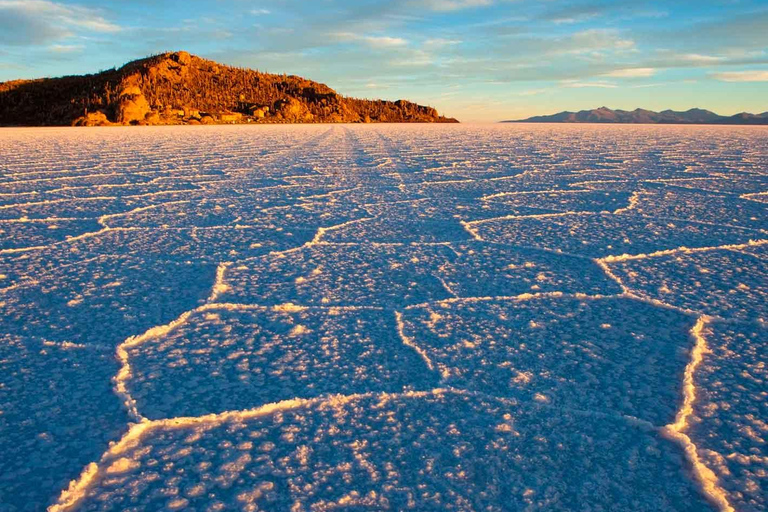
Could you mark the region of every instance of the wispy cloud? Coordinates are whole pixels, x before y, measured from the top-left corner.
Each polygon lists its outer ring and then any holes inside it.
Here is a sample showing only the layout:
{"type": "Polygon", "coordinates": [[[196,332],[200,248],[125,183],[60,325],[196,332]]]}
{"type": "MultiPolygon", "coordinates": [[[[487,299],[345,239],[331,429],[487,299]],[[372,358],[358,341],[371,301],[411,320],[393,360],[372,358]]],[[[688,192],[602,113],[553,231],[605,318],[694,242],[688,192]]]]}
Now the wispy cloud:
{"type": "Polygon", "coordinates": [[[365,43],[375,48],[383,48],[400,47],[405,46],[409,43],[405,39],[397,37],[381,36],[366,36],[362,38],[365,43]]]}
{"type": "Polygon", "coordinates": [[[748,70],[744,71],[734,71],[714,73],[711,76],[718,80],[726,82],[768,82],[768,70],[748,70]]]}
{"type": "Polygon", "coordinates": [[[84,50],[85,46],[81,44],[74,44],[70,45],[58,44],[54,44],[49,47],[50,51],[61,54],[71,53],[75,53],[80,52],[84,50]]]}
{"type": "Polygon", "coordinates": [[[653,68],[629,68],[625,69],[620,69],[616,70],[603,74],[603,76],[615,78],[645,78],[654,76],[657,71],[653,68]]]}
{"type": "Polygon", "coordinates": [[[689,53],[687,54],[683,54],[678,56],[680,60],[693,63],[702,64],[711,64],[719,62],[723,60],[723,57],[716,56],[710,55],[705,55],[693,53],[689,53]]]}
{"type": "Polygon", "coordinates": [[[0,43],[10,45],[41,44],[49,43],[74,36],[78,33],[115,33],[120,31],[121,27],[105,19],[98,11],[82,6],[57,3],[45,0],[0,0],[0,43]]]}
{"type": "Polygon", "coordinates": [[[561,87],[566,88],[618,88],[617,84],[607,81],[588,81],[568,80],[560,81],[561,87]]]}
{"type": "Polygon", "coordinates": [[[408,45],[408,41],[400,37],[382,36],[377,36],[353,33],[354,32],[335,32],[329,35],[338,42],[358,42],[366,45],[372,48],[382,49],[386,48],[403,47],[408,45]]]}
{"type": "Polygon", "coordinates": [[[461,44],[462,40],[457,39],[437,38],[431,38],[424,41],[423,46],[425,49],[434,50],[457,45],[461,44]]]}

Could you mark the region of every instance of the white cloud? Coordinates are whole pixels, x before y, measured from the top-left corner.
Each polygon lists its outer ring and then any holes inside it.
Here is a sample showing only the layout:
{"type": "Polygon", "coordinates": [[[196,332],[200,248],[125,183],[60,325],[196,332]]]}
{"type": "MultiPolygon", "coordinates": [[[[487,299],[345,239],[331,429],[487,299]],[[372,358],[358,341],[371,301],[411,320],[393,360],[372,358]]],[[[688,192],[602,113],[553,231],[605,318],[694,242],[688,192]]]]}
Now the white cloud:
{"type": "Polygon", "coordinates": [[[361,39],[371,47],[378,48],[399,47],[407,45],[407,41],[403,38],[383,36],[366,36],[361,39]]]}
{"type": "Polygon", "coordinates": [[[84,45],[73,45],[56,44],[49,46],[50,51],[57,53],[63,53],[61,54],[70,53],[76,53],[81,51],[85,48],[84,45]]]}
{"type": "Polygon", "coordinates": [[[455,46],[460,44],[463,42],[457,39],[435,38],[425,40],[422,46],[426,49],[434,50],[439,49],[446,47],[455,46]]]}
{"type": "Polygon", "coordinates": [[[565,80],[561,82],[561,87],[566,88],[615,88],[618,86],[616,84],[611,82],[605,81],[592,81],[586,82],[575,80],[565,80]]]}
{"type": "Polygon", "coordinates": [[[250,13],[251,14],[256,16],[267,15],[271,14],[271,11],[267,9],[261,8],[256,8],[258,9],[253,9],[249,11],[250,13]]]}
{"type": "Polygon", "coordinates": [[[721,57],[691,53],[685,54],[679,56],[680,59],[687,62],[707,64],[710,63],[715,63],[723,60],[723,58],[721,57]]]}
{"type": "Polygon", "coordinates": [[[542,88],[538,89],[532,89],[521,91],[517,93],[517,96],[534,96],[542,94],[549,92],[549,89],[545,88],[542,88]]]}
{"type": "Polygon", "coordinates": [[[603,76],[615,78],[640,78],[651,77],[655,75],[656,71],[654,68],[627,68],[625,69],[620,69],[609,72],[602,75],[603,76]]]}
{"type": "Polygon", "coordinates": [[[713,77],[721,81],[728,82],[768,82],[768,70],[748,70],[746,71],[741,71],[721,72],[712,74],[713,77]]]}
{"type": "Polygon", "coordinates": [[[340,42],[361,42],[372,48],[385,48],[402,47],[407,46],[408,41],[402,38],[385,36],[371,36],[358,34],[350,32],[336,32],[329,35],[334,39],[340,42]]]}

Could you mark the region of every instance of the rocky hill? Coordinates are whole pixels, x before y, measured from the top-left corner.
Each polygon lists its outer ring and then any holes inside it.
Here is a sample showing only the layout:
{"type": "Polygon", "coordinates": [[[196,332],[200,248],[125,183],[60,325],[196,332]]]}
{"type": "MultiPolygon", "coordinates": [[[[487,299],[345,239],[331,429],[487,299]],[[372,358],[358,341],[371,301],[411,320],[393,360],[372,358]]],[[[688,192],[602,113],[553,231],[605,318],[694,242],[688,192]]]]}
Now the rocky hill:
{"type": "Polygon", "coordinates": [[[658,112],[641,109],[631,111],[619,110],[613,110],[606,107],[602,107],[597,109],[574,112],[567,111],[552,115],[532,117],[524,120],[506,122],[553,123],[614,123],[637,124],[722,124],[745,125],[768,125],[768,112],[757,114],[742,113],[732,116],[721,116],[711,111],[695,108],[684,112],[669,110],[658,112]]]}
{"type": "Polygon", "coordinates": [[[406,101],[365,100],[345,97],[325,85],[296,76],[268,74],[248,69],[226,66],[182,52],[163,54],[132,62],[120,68],[89,75],[15,81],[0,83],[0,125],[17,126],[141,124],[288,123],[389,122],[458,122],[439,115],[435,109],[406,101]]]}

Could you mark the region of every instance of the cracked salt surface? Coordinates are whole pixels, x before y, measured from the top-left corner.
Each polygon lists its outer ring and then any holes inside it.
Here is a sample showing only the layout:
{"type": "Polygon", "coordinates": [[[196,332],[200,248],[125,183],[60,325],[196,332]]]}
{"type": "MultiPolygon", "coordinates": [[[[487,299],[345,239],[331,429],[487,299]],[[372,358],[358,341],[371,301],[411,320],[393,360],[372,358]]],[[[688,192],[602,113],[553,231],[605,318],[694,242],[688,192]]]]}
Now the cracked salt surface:
{"type": "Polygon", "coordinates": [[[768,226],[768,132],[756,127],[386,126],[336,126],[3,130],[0,143],[0,510],[329,510],[338,508],[403,510],[764,510],[768,503],[768,401],[765,372],[768,226]]]}

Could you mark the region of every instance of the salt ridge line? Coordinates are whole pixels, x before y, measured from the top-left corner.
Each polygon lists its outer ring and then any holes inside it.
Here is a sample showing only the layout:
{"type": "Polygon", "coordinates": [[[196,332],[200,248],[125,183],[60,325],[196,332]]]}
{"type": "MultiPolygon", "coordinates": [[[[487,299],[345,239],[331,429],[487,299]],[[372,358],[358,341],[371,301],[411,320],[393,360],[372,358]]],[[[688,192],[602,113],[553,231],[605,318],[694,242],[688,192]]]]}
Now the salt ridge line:
{"type": "Polygon", "coordinates": [[[446,369],[440,369],[439,372],[435,365],[425,350],[420,347],[417,343],[405,333],[405,325],[403,321],[403,317],[401,311],[394,311],[395,320],[398,334],[403,344],[407,346],[416,352],[427,366],[430,371],[434,372],[438,372],[443,380],[450,376],[446,369]]]}
{"type": "Polygon", "coordinates": [[[472,226],[469,222],[463,220],[459,220],[460,224],[475,241],[480,242],[486,242],[481,236],[472,226]]]}
{"type": "Polygon", "coordinates": [[[33,218],[28,217],[24,217],[7,219],[0,219],[0,224],[23,224],[46,223],[65,222],[88,221],[93,221],[93,217],[61,217],[33,218]]]}
{"type": "Polygon", "coordinates": [[[749,193],[740,195],[739,198],[748,200],[756,202],[765,202],[763,201],[759,201],[752,198],[758,198],[756,197],[764,198],[768,201],[768,191],[765,192],[751,193],[749,193]]]}
{"type": "Polygon", "coordinates": [[[688,421],[693,412],[693,405],[696,399],[696,388],[694,378],[695,372],[703,360],[705,354],[709,352],[706,340],[702,334],[707,324],[713,320],[706,315],[700,317],[691,331],[691,335],[695,340],[695,344],[691,351],[691,358],[684,371],[683,390],[683,403],[676,416],[675,422],[664,427],[661,432],[668,438],[677,442],[683,449],[687,459],[692,466],[692,470],[706,497],[722,512],[734,512],[735,510],[730,504],[725,490],[719,485],[717,477],[713,471],[702,462],[698,454],[698,448],[685,431],[688,427],[688,421]]]}
{"type": "Polygon", "coordinates": [[[41,193],[37,191],[29,191],[27,192],[0,192],[0,200],[4,200],[6,198],[18,199],[21,196],[37,196],[41,193]]]}
{"type": "Polygon", "coordinates": [[[218,298],[231,289],[231,287],[227,285],[225,276],[226,272],[233,262],[222,262],[217,267],[214,284],[213,284],[210,295],[206,302],[212,303],[216,302],[218,298]]]}
{"type": "Polygon", "coordinates": [[[0,210],[4,210],[16,208],[22,208],[36,206],[40,206],[58,204],[70,202],[85,202],[98,201],[117,200],[124,199],[116,196],[89,196],[91,197],[75,198],[64,198],[45,200],[30,202],[8,204],[0,205],[0,210]]]}
{"type": "MultiPolygon", "coordinates": [[[[528,250],[580,259],[584,260],[595,261],[595,259],[588,256],[566,252],[559,249],[554,249],[502,242],[485,240],[467,221],[459,220],[459,222],[464,229],[469,233],[473,241],[489,245],[496,245],[506,247],[528,250]]],[[[454,244],[463,242],[446,242],[450,248],[454,244]]]]}
{"type": "MultiPolygon", "coordinates": [[[[609,179],[605,180],[590,180],[578,181],[569,183],[570,186],[587,186],[595,184],[641,184],[647,180],[640,179],[616,179],[614,180],[609,179]]],[[[598,191],[603,189],[587,189],[593,191],[598,191]]]]}
{"type": "Polygon", "coordinates": [[[553,218],[571,216],[599,216],[603,217],[618,216],[624,215],[630,213],[632,218],[641,219],[648,219],[681,222],[690,224],[732,228],[764,234],[768,232],[768,230],[766,230],[731,224],[721,224],[682,218],[648,215],[635,213],[631,208],[636,207],[637,203],[615,211],[569,211],[553,213],[524,215],[510,215],[472,221],[468,223],[475,225],[491,222],[506,220],[519,220],[545,218],[553,218]]]}
{"type": "Polygon", "coordinates": [[[359,223],[370,221],[376,219],[376,217],[366,217],[359,219],[355,219],[338,224],[327,227],[319,227],[313,239],[305,244],[298,248],[307,247],[311,247],[318,244],[323,243],[321,240],[324,235],[329,232],[337,230],[354,224],[359,223]]]}
{"type": "Polygon", "coordinates": [[[50,244],[52,245],[32,246],[20,248],[2,249],[0,251],[0,255],[21,253],[26,252],[38,250],[43,250],[54,246],[57,244],[50,244]]]}
{"type": "MultiPolygon", "coordinates": [[[[445,278],[438,274],[434,274],[430,272],[430,276],[431,275],[439,281],[447,293],[455,298],[460,298],[459,294],[454,291],[448,284],[445,280],[445,278]]],[[[445,262],[438,270],[440,272],[444,272],[445,262]]]]}
{"type": "Polygon", "coordinates": [[[594,300],[609,300],[621,298],[628,298],[637,299],[634,297],[630,297],[625,294],[601,295],[591,295],[583,293],[567,293],[559,291],[552,292],[525,293],[515,296],[488,296],[458,297],[429,301],[417,304],[406,306],[405,310],[421,309],[435,305],[482,303],[485,302],[521,302],[525,301],[550,298],[561,299],[594,300]]]}
{"type": "Polygon", "coordinates": [[[183,204],[190,204],[194,201],[188,200],[181,200],[179,201],[174,201],[152,205],[135,208],[135,209],[125,212],[113,214],[109,214],[98,217],[97,222],[106,228],[111,228],[107,223],[108,220],[127,216],[137,213],[148,211],[162,207],[183,204]]]}
{"type": "Polygon", "coordinates": [[[360,190],[363,188],[358,185],[354,187],[350,188],[334,190],[322,194],[318,194],[305,196],[301,196],[298,198],[300,202],[307,202],[310,204],[314,204],[313,200],[323,198],[330,198],[336,195],[347,194],[356,190],[360,190]]]}
{"type": "Polygon", "coordinates": [[[506,220],[519,220],[545,218],[553,218],[573,216],[593,216],[602,215],[601,212],[569,211],[564,212],[526,215],[509,215],[491,218],[472,221],[467,222],[470,225],[477,225],[492,222],[506,220]]]}
{"type": "MultiPolygon", "coordinates": [[[[36,166],[32,165],[27,166],[28,170],[11,172],[3,176],[14,178],[45,173],[56,174],[64,174],[72,171],[72,169],[52,169],[50,170],[46,169],[46,165],[41,163],[37,163],[36,166]]],[[[89,171],[98,171],[99,165],[83,166],[76,165],[80,169],[84,172],[89,171]]],[[[22,182],[26,181],[17,179],[10,181],[3,181],[3,183],[9,183],[22,182]]],[[[74,176],[70,174],[69,176],[74,176]]]]}
{"type": "Polygon", "coordinates": [[[497,177],[486,178],[486,181],[504,181],[517,179],[520,174],[511,174],[513,175],[495,176],[497,177]]]}
{"type": "Polygon", "coordinates": [[[683,246],[677,248],[657,251],[652,253],[632,255],[628,254],[603,256],[594,260],[606,264],[617,262],[645,259],[673,255],[682,253],[687,254],[720,250],[736,250],[760,246],[768,244],[768,239],[760,239],[758,240],[750,240],[745,243],[739,244],[731,244],[727,245],[690,248],[683,246]]]}
{"type": "Polygon", "coordinates": [[[42,343],[45,346],[50,346],[59,348],[64,349],[74,349],[91,350],[99,352],[110,352],[114,349],[106,345],[100,345],[96,344],[90,345],[76,343],[68,341],[59,342],[55,341],[43,340],[42,343]]]}
{"type": "Polygon", "coordinates": [[[642,181],[644,182],[651,183],[674,184],[678,182],[703,181],[716,181],[721,180],[728,177],[721,174],[710,177],[675,178],[663,178],[647,179],[642,181]]]}
{"type": "Polygon", "coordinates": [[[441,185],[448,184],[452,185],[453,184],[474,183],[479,182],[485,180],[479,180],[469,178],[465,179],[448,180],[438,181],[424,181],[412,184],[412,186],[416,187],[421,186],[441,185]]]}
{"type": "Polygon", "coordinates": [[[611,213],[617,215],[628,212],[635,209],[638,205],[643,194],[643,192],[639,191],[634,191],[628,200],[627,206],[617,209],[611,213]]]}
{"type": "MultiPolygon", "coordinates": [[[[594,262],[602,269],[606,276],[620,286],[622,293],[617,297],[622,297],[644,303],[652,306],[674,311],[693,317],[699,317],[701,312],[684,308],[667,303],[655,298],[650,297],[640,294],[626,286],[620,278],[614,274],[606,264],[601,259],[595,259],[594,262]]],[[[724,319],[718,316],[710,316],[714,320],[723,321],[724,319]]]]}
{"type": "MultiPolygon", "coordinates": [[[[719,227],[725,227],[764,234],[768,233],[768,230],[740,225],[735,224],[710,222],[686,218],[664,216],[660,216],[649,214],[637,213],[633,211],[629,211],[630,217],[637,219],[649,219],[663,221],[681,222],[689,224],[719,227]]],[[[612,213],[610,212],[594,212],[599,214],[612,213]]],[[[623,215],[628,212],[623,212],[615,215],[623,215]]]]}
{"type": "MultiPolygon", "coordinates": [[[[730,199],[737,198],[742,199],[739,192],[730,192],[718,190],[713,190],[680,184],[674,183],[661,183],[665,187],[657,190],[676,190],[685,193],[697,193],[723,199],[730,199]]],[[[720,180],[726,179],[721,177],[713,179],[720,180]]]]}
{"type": "MultiPolygon", "coordinates": [[[[308,241],[302,245],[279,251],[271,251],[265,255],[254,257],[255,258],[260,258],[265,256],[280,257],[300,251],[304,249],[320,245],[334,245],[334,244],[321,241],[322,236],[329,231],[342,228],[355,223],[373,220],[377,217],[367,217],[359,219],[355,219],[327,227],[319,227],[316,232],[312,240],[308,241]]],[[[244,262],[249,260],[252,258],[247,258],[244,260],[238,260],[244,262]]]]}
{"type": "Polygon", "coordinates": [[[392,205],[407,204],[415,205],[415,204],[430,200],[435,198],[425,197],[417,197],[417,198],[392,201],[382,201],[363,203],[358,204],[360,207],[367,210],[368,207],[384,205],[388,206],[392,205]]]}
{"type": "MultiPolygon", "coordinates": [[[[198,187],[191,189],[174,189],[118,196],[76,196],[22,203],[16,203],[3,205],[3,208],[51,204],[58,204],[68,202],[74,202],[94,200],[116,200],[137,199],[147,197],[196,192],[200,193],[206,190],[198,187]]],[[[66,187],[44,191],[44,194],[54,194],[71,191],[80,190],[100,190],[105,188],[134,187],[139,187],[144,188],[148,184],[142,183],[127,183],[125,184],[116,184],[92,186],[70,187],[66,187]]],[[[40,195],[39,191],[32,193],[0,194],[0,198],[6,195],[10,196],[29,195],[40,195]]]]}
{"type": "Polygon", "coordinates": [[[73,236],[69,236],[63,240],[46,245],[25,247],[12,249],[4,249],[0,250],[0,255],[28,252],[42,250],[50,249],[71,243],[102,235],[109,232],[121,232],[138,231],[144,229],[152,229],[150,228],[128,227],[105,227],[97,231],[88,232],[73,236]]]}
{"type": "Polygon", "coordinates": [[[520,195],[554,194],[570,194],[589,193],[593,193],[596,191],[589,189],[550,189],[546,190],[526,191],[509,192],[505,192],[481,196],[478,200],[484,201],[511,196],[512,197],[520,195]]]}
{"type": "Polygon", "coordinates": [[[148,420],[139,412],[137,402],[130,393],[127,387],[127,383],[132,376],[132,374],[128,349],[141,345],[152,339],[168,334],[187,322],[191,315],[200,308],[184,312],[178,318],[167,324],[150,328],[144,334],[127,338],[124,342],[119,345],[116,350],[118,359],[121,365],[120,369],[113,379],[114,383],[114,392],[121,400],[131,419],[138,423],[143,423],[148,420]]]}
{"type": "Polygon", "coordinates": [[[587,409],[581,409],[570,407],[565,407],[539,402],[533,399],[529,399],[521,402],[519,398],[512,398],[494,395],[475,390],[471,390],[446,386],[445,389],[446,394],[451,393],[463,396],[483,398],[489,400],[493,400],[517,407],[522,410],[529,409],[543,409],[570,413],[580,416],[598,418],[620,420],[625,422],[630,425],[643,429],[650,432],[658,433],[661,427],[654,424],[649,421],[641,419],[631,415],[616,413],[612,413],[587,409]]]}
{"type": "Polygon", "coordinates": [[[11,184],[24,184],[46,182],[50,182],[68,180],[78,180],[84,178],[91,178],[115,176],[124,176],[124,174],[114,172],[112,173],[104,173],[80,175],[73,175],[44,178],[38,178],[26,180],[19,180],[4,182],[0,183],[0,185],[11,184]]]}
{"type": "MultiPolygon", "coordinates": [[[[176,227],[162,228],[153,226],[141,227],[112,227],[106,226],[99,230],[82,233],[82,234],[68,237],[63,240],[46,245],[33,246],[18,248],[0,249],[0,255],[20,253],[50,249],[70,243],[79,241],[94,237],[97,237],[110,232],[124,232],[145,230],[149,231],[162,229],[166,230],[181,231],[193,229],[206,230],[218,230],[234,227],[228,224],[223,226],[218,226],[196,227],[192,228],[184,227],[176,227]]],[[[326,232],[357,222],[372,220],[376,217],[356,219],[344,223],[326,228],[319,228],[313,240],[301,246],[296,247],[283,251],[274,251],[275,254],[282,253],[287,254],[301,249],[308,246],[327,244],[316,239],[326,232]],[[320,230],[324,230],[321,234],[320,230]]],[[[132,212],[126,212],[122,214],[114,214],[101,217],[95,220],[101,224],[103,217],[107,217],[111,218],[121,216],[132,212]]],[[[154,205],[147,207],[142,207],[139,209],[148,209],[162,206],[174,203],[162,203],[164,204],[154,205]]],[[[242,225],[237,228],[260,227],[242,225]]],[[[183,203],[190,201],[179,201],[183,203]]]]}

